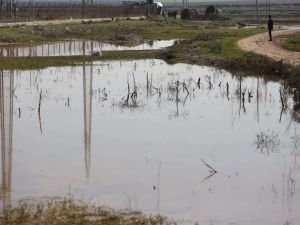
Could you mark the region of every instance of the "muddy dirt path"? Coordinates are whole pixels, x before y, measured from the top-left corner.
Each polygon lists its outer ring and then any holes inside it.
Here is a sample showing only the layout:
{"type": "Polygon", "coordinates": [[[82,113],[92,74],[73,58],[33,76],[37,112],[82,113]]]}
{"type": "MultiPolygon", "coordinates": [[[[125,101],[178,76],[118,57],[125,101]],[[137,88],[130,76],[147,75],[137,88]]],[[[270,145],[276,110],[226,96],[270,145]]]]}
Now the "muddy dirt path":
{"type": "Polygon", "coordinates": [[[238,42],[238,47],[245,51],[252,52],[257,54],[266,56],[278,61],[282,60],[286,63],[296,66],[300,66],[300,52],[294,52],[283,48],[281,44],[284,39],[290,35],[300,31],[298,30],[279,30],[273,32],[273,42],[268,41],[269,38],[267,33],[258,34],[250,37],[245,38],[239,41],[238,42]]]}

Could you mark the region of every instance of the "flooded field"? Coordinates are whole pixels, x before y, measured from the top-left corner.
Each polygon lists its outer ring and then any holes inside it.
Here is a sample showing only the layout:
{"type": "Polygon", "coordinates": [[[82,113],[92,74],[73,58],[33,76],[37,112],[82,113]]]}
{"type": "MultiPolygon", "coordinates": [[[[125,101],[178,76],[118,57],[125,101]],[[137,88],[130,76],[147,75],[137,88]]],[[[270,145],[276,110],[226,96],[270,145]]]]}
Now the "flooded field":
{"type": "Polygon", "coordinates": [[[175,40],[148,41],[144,43],[134,46],[124,46],[107,43],[100,41],[74,40],[65,41],[52,43],[47,43],[39,45],[35,45],[24,47],[4,47],[0,48],[0,57],[39,57],[62,56],[81,56],[90,55],[94,52],[111,51],[117,51],[140,50],[156,50],[172,46],[175,42],[175,40]]]}
{"type": "Polygon", "coordinates": [[[226,225],[279,225],[300,223],[300,163],[298,159],[300,153],[299,118],[293,110],[293,99],[287,90],[278,83],[255,77],[241,78],[213,68],[183,64],[169,65],[159,60],[96,62],[75,67],[51,68],[35,71],[1,71],[1,125],[2,177],[1,202],[4,206],[23,198],[71,195],[78,199],[100,203],[118,209],[124,209],[151,214],[160,214],[179,220],[179,224],[190,223],[226,225]]]}

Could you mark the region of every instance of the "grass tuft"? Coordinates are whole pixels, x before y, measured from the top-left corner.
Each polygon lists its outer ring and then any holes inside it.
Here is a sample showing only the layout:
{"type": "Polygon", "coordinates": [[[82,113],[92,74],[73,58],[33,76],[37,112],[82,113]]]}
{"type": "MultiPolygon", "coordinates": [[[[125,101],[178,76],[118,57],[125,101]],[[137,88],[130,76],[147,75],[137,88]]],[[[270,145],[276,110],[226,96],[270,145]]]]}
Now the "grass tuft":
{"type": "Polygon", "coordinates": [[[300,32],[293,35],[292,36],[287,38],[283,43],[283,47],[289,50],[294,51],[300,52],[300,32]]]}
{"type": "Polygon", "coordinates": [[[89,205],[81,202],[76,202],[71,199],[52,199],[39,202],[21,201],[18,206],[5,210],[0,216],[0,225],[40,225],[38,224],[46,225],[160,225],[170,225],[174,223],[167,220],[166,218],[159,216],[148,217],[138,213],[122,212],[117,212],[102,206],[89,205]]]}

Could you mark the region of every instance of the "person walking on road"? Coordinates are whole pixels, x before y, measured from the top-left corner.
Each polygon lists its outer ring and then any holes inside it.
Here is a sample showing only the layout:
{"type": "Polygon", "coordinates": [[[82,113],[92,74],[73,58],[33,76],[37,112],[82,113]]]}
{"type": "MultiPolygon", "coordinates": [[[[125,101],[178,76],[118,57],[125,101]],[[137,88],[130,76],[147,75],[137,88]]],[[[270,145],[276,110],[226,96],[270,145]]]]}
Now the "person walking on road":
{"type": "Polygon", "coordinates": [[[269,41],[272,41],[272,37],[273,23],[272,17],[273,16],[269,15],[268,25],[269,37],[269,41]]]}

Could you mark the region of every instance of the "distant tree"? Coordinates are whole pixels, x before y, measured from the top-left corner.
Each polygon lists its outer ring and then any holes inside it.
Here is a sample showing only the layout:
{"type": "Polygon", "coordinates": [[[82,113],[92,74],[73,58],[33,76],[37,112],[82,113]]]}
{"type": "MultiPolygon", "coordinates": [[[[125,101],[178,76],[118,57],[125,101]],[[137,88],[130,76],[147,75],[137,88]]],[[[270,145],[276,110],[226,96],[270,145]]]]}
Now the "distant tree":
{"type": "Polygon", "coordinates": [[[216,7],[212,5],[211,5],[207,7],[205,11],[205,15],[209,15],[218,14],[218,11],[216,7]]]}

